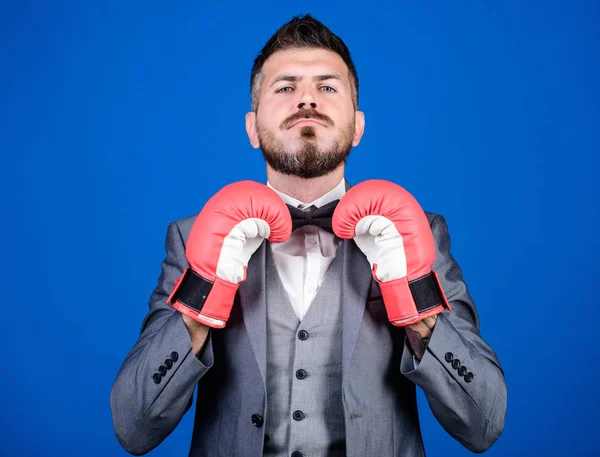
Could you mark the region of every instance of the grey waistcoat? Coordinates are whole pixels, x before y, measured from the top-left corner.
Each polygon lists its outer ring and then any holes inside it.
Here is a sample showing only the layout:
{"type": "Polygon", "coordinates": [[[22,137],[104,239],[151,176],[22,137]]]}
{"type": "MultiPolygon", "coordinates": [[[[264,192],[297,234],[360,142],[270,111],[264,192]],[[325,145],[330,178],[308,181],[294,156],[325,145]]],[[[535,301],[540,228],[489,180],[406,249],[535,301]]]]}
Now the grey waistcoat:
{"type": "Polygon", "coordinates": [[[266,274],[269,279],[266,283],[267,315],[267,403],[264,456],[289,456],[296,451],[307,457],[345,457],[345,432],[344,411],[342,403],[342,368],[341,289],[343,258],[343,250],[339,250],[328,270],[322,284],[301,323],[294,311],[281,281],[268,244],[266,255],[266,274]]]}

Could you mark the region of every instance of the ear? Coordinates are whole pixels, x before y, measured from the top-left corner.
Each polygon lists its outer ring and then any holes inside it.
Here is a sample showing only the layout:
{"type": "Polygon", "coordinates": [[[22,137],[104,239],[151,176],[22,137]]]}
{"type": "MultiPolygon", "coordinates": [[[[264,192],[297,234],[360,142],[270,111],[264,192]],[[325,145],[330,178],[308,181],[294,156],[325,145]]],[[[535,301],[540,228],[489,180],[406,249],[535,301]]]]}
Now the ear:
{"type": "Polygon", "coordinates": [[[256,127],[256,113],[253,111],[247,113],[245,118],[246,122],[246,130],[251,144],[255,149],[259,149],[259,144],[258,135],[256,127]]]}
{"type": "Polygon", "coordinates": [[[360,111],[356,111],[355,120],[355,125],[352,145],[357,146],[360,142],[361,139],[364,132],[365,122],[365,118],[364,113],[360,111]]]}

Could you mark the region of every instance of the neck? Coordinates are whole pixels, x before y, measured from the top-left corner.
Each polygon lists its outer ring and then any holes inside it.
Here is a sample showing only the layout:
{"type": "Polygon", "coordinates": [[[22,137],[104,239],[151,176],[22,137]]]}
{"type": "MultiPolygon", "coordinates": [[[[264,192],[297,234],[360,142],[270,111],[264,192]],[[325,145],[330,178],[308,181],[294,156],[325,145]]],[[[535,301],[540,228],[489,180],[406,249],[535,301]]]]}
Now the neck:
{"type": "Polygon", "coordinates": [[[337,186],[344,176],[344,165],[342,164],[334,171],[326,175],[314,178],[307,179],[283,174],[274,170],[267,163],[267,177],[270,184],[279,191],[304,203],[309,203],[319,198],[337,186]]]}

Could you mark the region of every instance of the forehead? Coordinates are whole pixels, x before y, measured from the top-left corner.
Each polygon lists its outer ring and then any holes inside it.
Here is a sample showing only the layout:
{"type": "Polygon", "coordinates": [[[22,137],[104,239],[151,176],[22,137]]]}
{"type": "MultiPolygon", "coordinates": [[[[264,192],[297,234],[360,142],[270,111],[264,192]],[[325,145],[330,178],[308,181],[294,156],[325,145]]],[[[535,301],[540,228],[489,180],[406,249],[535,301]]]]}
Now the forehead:
{"type": "Polygon", "coordinates": [[[299,75],[297,76],[316,74],[339,73],[347,82],[348,76],[348,67],[340,56],[336,53],[327,49],[309,48],[291,49],[276,52],[269,57],[265,62],[262,69],[264,77],[264,82],[268,84],[269,81],[282,74],[299,75]]]}

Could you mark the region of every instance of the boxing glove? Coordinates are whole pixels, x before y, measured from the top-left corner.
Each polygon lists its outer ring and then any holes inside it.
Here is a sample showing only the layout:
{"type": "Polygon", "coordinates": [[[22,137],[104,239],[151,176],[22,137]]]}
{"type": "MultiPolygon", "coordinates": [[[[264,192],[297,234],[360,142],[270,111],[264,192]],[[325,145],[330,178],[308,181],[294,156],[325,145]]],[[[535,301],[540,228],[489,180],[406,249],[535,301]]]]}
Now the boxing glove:
{"type": "Polygon", "coordinates": [[[404,326],[412,324],[450,308],[439,281],[437,274],[431,268],[435,260],[435,247],[433,235],[426,216],[415,198],[403,188],[391,182],[382,180],[369,180],[352,187],[343,197],[336,208],[332,220],[333,232],[340,238],[353,239],[367,258],[371,266],[373,276],[379,284],[389,321],[395,326],[404,326]]]}
{"type": "Polygon", "coordinates": [[[251,256],[265,239],[275,243],[282,242],[290,237],[292,225],[290,213],[284,202],[277,193],[265,185],[251,181],[241,181],[226,186],[208,200],[194,222],[186,244],[186,257],[190,265],[176,282],[175,286],[167,301],[177,310],[195,320],[212,328],[223,328],[228,320],[239,285],[246,279],[246,269],[251,256]]]}

